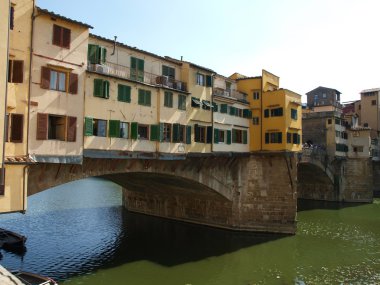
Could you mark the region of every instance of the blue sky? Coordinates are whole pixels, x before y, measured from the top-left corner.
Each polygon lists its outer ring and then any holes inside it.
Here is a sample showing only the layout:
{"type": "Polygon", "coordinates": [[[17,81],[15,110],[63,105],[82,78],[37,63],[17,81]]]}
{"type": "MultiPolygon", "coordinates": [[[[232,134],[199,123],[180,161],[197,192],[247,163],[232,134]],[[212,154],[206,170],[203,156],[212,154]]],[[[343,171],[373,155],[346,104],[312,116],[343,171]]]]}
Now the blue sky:
{"type": "Polygon", "coordinates": [[[302,95],[319,86],[332,87],[342,92],[342,101],[360,99],[359,91],[380,86],[380,25],[379,18],[380,0],[215,0],[153,0],[133,1],[127,0],[89,1],[67,0],[63,1],[37,0],[37,5],[70,18],[88,23],[94,27],[92,33],[112,39],[116,35],[119,41],[162,56],[167,55],[178,59],[183,55],[183,59],[210,68],[223,75],[228,76],[235,72],[250,76],[257,76],[265,69],[279,76],[281,87],[289,89],[302,95]]]}

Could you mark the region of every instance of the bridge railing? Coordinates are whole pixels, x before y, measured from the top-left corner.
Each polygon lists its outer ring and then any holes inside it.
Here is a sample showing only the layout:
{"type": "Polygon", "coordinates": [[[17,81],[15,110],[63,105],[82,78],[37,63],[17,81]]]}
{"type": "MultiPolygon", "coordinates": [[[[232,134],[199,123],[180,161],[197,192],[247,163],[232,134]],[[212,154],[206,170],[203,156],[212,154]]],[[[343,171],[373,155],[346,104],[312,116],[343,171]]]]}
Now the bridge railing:
{"type": "Polygon", "coordinates": [[[326,150],[321,148],[315,147],[304,147],[302,151],[302,154],[298,161],[301,162],[320,163],[325,169],[326,170],[330,170],[333,174],[333,170],[330,167],[329,161],[329,157],[326,150]]]}

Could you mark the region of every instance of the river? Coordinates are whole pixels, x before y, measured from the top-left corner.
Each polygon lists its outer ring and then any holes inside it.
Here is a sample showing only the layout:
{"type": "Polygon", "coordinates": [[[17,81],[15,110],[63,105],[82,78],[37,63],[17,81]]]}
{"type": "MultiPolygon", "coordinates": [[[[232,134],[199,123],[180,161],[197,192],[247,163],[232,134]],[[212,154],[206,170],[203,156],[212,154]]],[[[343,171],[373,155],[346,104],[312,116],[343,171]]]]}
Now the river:
{"type": "Polygon", "coordinates": [[[339,205],[335,203],[309,203],[303,202],[299,205],[297,234],[293,236],[262,234],[239,233],[159,219],[127,212],[121,205],[121,188],[111,182],[95,178],[91,178],[66,184],[32,196],[28,198],[28,209],[26,214],[8,214],[0,216],[0,226],[27,236],[27,250],[22,255],[1,250],[2,256],[0,262],[4,267],[34,272],[53,277],[65,285],[108,285],[119,284],[142,285],[241,285],[266,284],[380,284],[380,200],[376,199],[373,204],[359,205],[339,205]]]}

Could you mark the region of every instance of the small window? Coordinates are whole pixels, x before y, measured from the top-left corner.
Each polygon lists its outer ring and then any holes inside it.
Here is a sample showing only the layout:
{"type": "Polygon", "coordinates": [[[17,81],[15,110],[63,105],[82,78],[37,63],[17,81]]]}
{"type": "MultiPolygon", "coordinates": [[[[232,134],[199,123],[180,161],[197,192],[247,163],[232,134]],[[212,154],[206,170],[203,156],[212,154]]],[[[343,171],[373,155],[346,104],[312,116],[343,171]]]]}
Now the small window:
{"type": "Polygon", "coordinates": [[[265,109],[264,112],[264,117],[267,118],[269,117],[269,109],[265,109]]]}
{"type": "Polygon", "coordinates": [[[231,84],[232,86],[231,82],[225,82],[226,86],[226,91],[229,92],[231,91],[231,84]]]}
{"type": "Polygon", "coordinates": [[[129,103],[131,102],[131,87],[126,85],[118,84],[118,101],[129,103]]]}
{"type": "Polygon", "coordinates": [[[146,140],[149,139],[149,126],[147,125],[140,125],[139,123],[138,128],[138,139],[146,140]]]}
{"type": "Polygon", "coordinates": [[[260,123],[260,118],[258,117],[253,117],[252,120],[253,125],[259,125],[260,123]]]}
{"type": "Polygon", "coordinates": [[[242,135],[243,131],[241,130],[236,129],[232,129],[232,143],[242,143],[243,141],[243,137],[242,135]]]}
{"type": "Polygon", "coordinates": [[[180,142],[185,143],[186,141],[186,127],[187,126],[178,124],[174,123],[172,127],[172,142],[176,142],[176,143],[180,142]]]}
{"type": "Polygon", "coordinates": [[[179,94],[178,97],[178,109],[181,110],[186,110],[186,95],[183,95],[179,94]]]}
{"type": "Polygon", "coordinates": [[[214,141],[216,143],[225,143],[225,130],[221,130],[215,129],[216,135],[215,133],[216,138],[215,136],[214,141]]]}
{"type": "Polygon", "coordinates": [[[50,73],[50,84],[49,89],[53,90],[62,91],[66,91],[66,73],[53,70],[51,70],[50,73]]]}
{"type": "Polygon", "coordinates": [[[291,133],[287,133],[287,143],[292,143],[292,134],[291,133]]]}
{"type": "Polygon", "coordinates": [[[107,131],[107,122],[106,120],[94,119],[93,120],[93,135],[96,136],[102,137],[106,137],[107,131]]]}
{"type": "Polygon", "coordinates": [[[278,117],[283,116],[283,108],[274,108],[276,109],[272,109],[270,110],[271,116],[272,117],[278,117]]]}
{"type": "Polygon", "coordinates": [[[266,133],[265,136],[265,142],[266,144],[271,143],[282,143],[282,133],[280,132],[272,132],[270,133],[266,133]]]}
{"type": "Polygon", "coordinates": [[[10,21],[9,25],[11,31],[12,30],[14,29],[14,6],[11,6],[10,9],[10,21]]]}
{"type": "Polygon", "coordinates": [[[126,140],[129,136],[129,124],[126,122],[120,122],[120,138],[125,138],[126,140]]]}
{"type": "Polygon", "coordinates": [[[170,108],[174,107],[173,106],[173,93],[171,92],[165,91],[164,96],[164,106],[170,108]]]}
{"type": "Polygon", "coordinates": [[[71,34],[71,33],[70,29],[65,28],[54,24],[53,27],[53,45],[59,46],[65,48],[70,48],[71,34]]]}
{"type": "Polygon", "coordinates": [[[196,84],[201,86],[205,86],[205,75],[200,73],[197,73],[196,76],[197,76],[196,79],[196,84]]]}
{"type": "Polygon", "coordinates": [[[340,123],[341,123],[339,118],[335,118],[335,123],[336,125],[340,125],[340,123]]]}
{"type": "Polygon", "coordinates": [[[322,98],[327,98],[327,97],[326,93],[323,93],[322,96],[322,98]]]}
{"type": "Polygon", "coordinates": [[[164,76],[168,76],[169,78],[174,80],[175,78],[175,69],[171,67],[163,65],[162,68],[162,75],[164,76]]]}
{"type": "Polygon", "coordinates": [[[167,123],[163,123],[163,141],[166,142],[170,142],[171,140],[171,133],[172,125],[167,123]]]}
{"type": "Polygon", "coordinates": [[[68,92],[72,94],[78,94],[78,74],[53,69],[46,67],[42,67],[41,72],[41,80],[40,87],[46,89],[54,90],[64,92],[68,92]]]}
{"type": "Polygon", "coordinates": [[[10,113],[10,142],[17,143],[21,143],[23,140],[23,127],[24,121],[23,123],[24,117],[22,114],[16,114],[12,113],[11,115],[10,113]]]}
{"type": "Polygon", "coordinates": [[[259,100],[260,99],[260,95],[259,91],[254,91],[253,94],[253,99],[255,100],[259,100]]]}
{"type": "Polygon", "coordinates": [[[66,118],[65,116],[51,115],[49,113],[48,120],[48,139],[51,140],[60,140],[64,141],[65,140],[66,126],[66,118]]]}
{"type": "Polygon", "coordinates": [[[332,123],[332,119],[328,119],[328,124],[331,125],[332,123]]]}
{"type": "Polygon", "coordinates": [[[151,106],[151,92],[152,91],[148,90],[139,89],[138,92],[138,104],[144,106],[151,106]]]}
{"type": "Polygon", "coordinates": [[[364,127],[368,127],[370,125],[368,123],[364,123],[363,125],[364,127]]]}
{"type": "Polygon", "coordinates": [[[109,93],[110,85],[109,81],[101,79],[94,79],[94,87],[93,94],[96,98],[97,97],[108,99],[109,97],[110,91],[109,93]]]}
{"type": "Polygon", "coordinates": [[[297,109],[291,109],[291,119],[297,120],[298,116],[297,113],[297,109]]]}
{"type": "Polygon", "coordinates": [[[192,97],[191,100],[191,106],[195,108],[199,108],[201,106],[201,102],[198,98],[192,97]]]}
{"type": "Polygon", "coordinates": [[[144,81],[144,60],[139,58],[131,57],[131,61],[130,76],[131,79],[134,80],[142,82],[144,81]]]}
{"type": "Polygon", "coordinates": [[[200,126],[196,124],[195,126],[194,124],[194,133],[195,137],[194,141],[197,142],[205,143],[206,141],[206,127],[204,126],[200,126]]]}
{"type": "Polygon", "coordinates": [[[8,75],[8,82],[13,83],[22,83],[23,81],[23,70],[24,62],[21,60],[9,60],[8,75]]]}
{"type": "Polygon", "coordinates": [[[207,110],[211,110],[212,107],[213,109],[213,107],[210,102],[211,101],[203,100],[202,101],[202,109],[207,110]]]}
{"type": "Polygon", "coordinates": [[[372,100],[371,103],[371,105],[376,105],[376,100],[372,100]]]}

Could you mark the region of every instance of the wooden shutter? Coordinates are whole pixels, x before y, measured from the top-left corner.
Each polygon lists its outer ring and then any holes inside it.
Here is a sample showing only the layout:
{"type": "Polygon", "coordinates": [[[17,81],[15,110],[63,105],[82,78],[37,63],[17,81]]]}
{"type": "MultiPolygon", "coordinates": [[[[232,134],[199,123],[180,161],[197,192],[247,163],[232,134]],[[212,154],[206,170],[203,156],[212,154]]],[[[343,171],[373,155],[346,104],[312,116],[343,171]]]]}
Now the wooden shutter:
{"type": "Polygon", "coordinates": [[[208,75],[206,75],[206,87],[212,87],[212,76],[208,75]]]}
{"type": "Polygon", "coordinates": [[[21,143],[23,139],[23,126],[24,116],[21,114],[11,114],[11,127],[10,142],[19,143],[21,143]]]}
{"type": "Polygon", "coordinates": [[[43,67],[45,66],[41,67],[41,78],[40,87],[44,89],[49,89],[50,87],[50,69],[47,67],[43,67]]]}
{"type": "Polygon", "coordinates": [[[247,132],[245,129],[243,132],[243,144],[247,144],[248,140],[248,137],[247,132]]]}
{"type": "Polygon", "coordinates": [[[206,143],[211,144],[212,142],[213,130],[212,126],[207,126],[207,130],[206,135],[207,133],[206,139],[206,143]]]}
{"type": "Polygon", "coordinates": [[[68,116],[66,117],[67,123],[66,122],[67,128],[67,132],[66,137],[68,142],[75,142],[76,140],[77,122],[77,117],[68,116]]]}
{"type": "Polygon", "coordinates": [[[13,30],[14,26],[14,8],[12,5],[10,8],[10,30],[13,30]]]}
{"type": "Polygon", "coordinates": [[[78,74],[72,73],[70,73],[69,76],[69,93],[73,94],[77,94],[78,92],[78,74]]]}
{"type": "Polygon", "coordinates": [[[39,140],[47,140],[48,138],[48,114],[41,113],[37,113],[37,130],[36,139],[39,140]]]}
{"type": "Polygon", "coordinates": [[[99,60],[97,56],[97,52],[99,48],[99,46],[98,45],[88,44],[88,53],[87,57],[89,62],[93,64],[95,64],[99,63],[99,60]]]}
{"type": "Polygon", "coordinates": [[[159,141],[160,133],[160,125],[150,125],[150,140],[153,141],[159,141]]]}
{"type": "Polygon", "coordinates": [[[219,143],[219,129],[214,129],[214,142],[215,144],[219,143]]]}
{"type": "Polygon", "coordinates": [[[227,113],[228,106],[226,105],[228,104],[221,104],[220,111],[222,113],[227,113]]]}
{"type": "Polygon", "coordinates": [[[186,126],[186,144],[191,144],[191,126],[186,126]]]}
{"type": "Polygon", "coordinates": [[[107,80],[103,81],[103,98],[108,99],[110,95],[109,91],[110,85],[109,81],[105,81],[107,80]]]}
{"type": "Polygon", "coordinates": [[[62,28],[62,34],[63,32],[62,39],[62,47],[69,48],[70,48],[71,34],[71,30],[66,28],[62,28]]]}
{"type": "Polygon", "coordinates": [[[231,143],[231,130],[227,130],[227,144],[230,145],[231,143]]]}
{"type": "Polygon", "coordinates": [[[200,136],[198,124],[195,124],[194,127],[194,136],[195,136],[194,140],[195,142],[199,142],[200,138],[200,136]]]}
{"type": "Polygon", "coordinates": [[[12,82],[15,83],[22,83],[23,81],[23,70],[24,62],[21,60],[13,60],[12,73],[12,82]]]}
{"type": "Polygon", "coordinates": [[[87,136],[92,136],[93,134],[93,119],[89,117],[85,117],[84,128],[84,135],[87,136]]]}
{"type": "Polygon", "coordinates": [[[102,47],[101,50],[101,63],[105,63],[106,62],[106,58],[107,52],[106,48],[102,47]]]}
{"type": "Polygon", "coordinates": [[[92,94],[96,97],[103,97],[103,80],[101,79],[94,79],[94,94],[92,94]]]}
{"type": "Polygon", "coordinates": [[[54,45],[60,46],[61,44],[61,39],[62,27],[59,26],[54,24],[53,27],[53,41],[52,41],[54,45]]]}
{"type": "Polygon", "coordinates": [[[173,126],[173,133],[172,142],[179,142],[180,140],[179,141],[180,135],[180,124],[176,123],[174,123],[173,126]]]}
{"type": "Polygon", "coordinates": [[[131,125],[131,139],[137,139],[138,135],[138,123],[136,122],[132,122],[131,125]]]}
{"type": "Polygon", "coordinates": [[[120,121],[118,120],[109,120],[109,137],[115,137],[119,138],[120,136],[120,121]]]}

